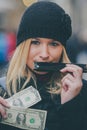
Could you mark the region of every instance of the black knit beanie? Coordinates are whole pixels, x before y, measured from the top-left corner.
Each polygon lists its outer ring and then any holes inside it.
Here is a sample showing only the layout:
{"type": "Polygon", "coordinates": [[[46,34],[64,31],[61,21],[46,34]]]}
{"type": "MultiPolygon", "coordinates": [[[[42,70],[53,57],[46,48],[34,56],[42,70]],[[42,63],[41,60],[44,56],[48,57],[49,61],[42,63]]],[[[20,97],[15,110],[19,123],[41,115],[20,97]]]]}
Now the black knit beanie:
{"type": "Polygon", "coordinates": [[[71,20],[68,14],[66,14],[64,10],[57,4],[52,2],[44,1],[39,1],[41,2],[37,2],[28,7],[24,13],[21,20],[18,31],[17,36],[17,45],[21,44],[21,43],[29,38],[37,38],[35,37],[44,38],[48,38],[56,40],[60,42],[65,46],[66,46],[66,42],[69,38],[71,36],[72,30],[71,24],[71,20]]]}

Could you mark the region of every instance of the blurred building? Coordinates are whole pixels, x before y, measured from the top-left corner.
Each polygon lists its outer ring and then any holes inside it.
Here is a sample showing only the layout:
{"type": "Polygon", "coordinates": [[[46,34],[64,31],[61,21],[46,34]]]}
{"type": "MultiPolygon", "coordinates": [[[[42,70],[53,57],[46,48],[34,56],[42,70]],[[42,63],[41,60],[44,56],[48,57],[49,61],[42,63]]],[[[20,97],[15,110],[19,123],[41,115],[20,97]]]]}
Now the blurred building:
{"type": "Polygon", "coordinates": [[[21,18],[22,11],[23,11],[25,7],[22,2],[22,0],[0,0],[0,28],[4,28],[10,30],[16,30],[19,22],[20,16],[21,18]]]}
{"type": "Polygon", "coordinates": [[[25,7],[22,2],[21,0],[0,0],[0,63],[5,62],[7,62],[11,56],[14,50],[15,50],[16,44],[16,35],[17,29],[19,22],[22,12],[23,11],[25,7]]]}

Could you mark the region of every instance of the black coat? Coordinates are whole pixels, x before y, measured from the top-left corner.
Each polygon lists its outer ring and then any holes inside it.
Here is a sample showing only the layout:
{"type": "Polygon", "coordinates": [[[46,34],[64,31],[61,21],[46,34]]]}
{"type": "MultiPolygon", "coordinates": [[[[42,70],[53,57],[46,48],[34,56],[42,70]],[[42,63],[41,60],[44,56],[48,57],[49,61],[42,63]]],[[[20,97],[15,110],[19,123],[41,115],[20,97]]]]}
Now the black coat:
{"type": "MultiPolygon", "coordinates": [[[[83,79],[83,87],[80,93],[74,98],[66,103],[62,105],[61,106],[60,99],[60,95],[54,95],[52,99],[51,95],[46,91],[45,86],[45,84],[39,83],[37,83],[39,93],[40,93],[42,100],[30,108],[45,110],[47,110],[47,117],[46,121],[45,130],[87,130],[87,81],[84,81],[83,79]]],[[[12,130],[21,130],[18,128],[6,125],[0,124],[0,129],[3,130],[9,129],[12,130]]],[[[31,85],[32,85],[32,81],[25,86],[27,87],[31,85]]]]}

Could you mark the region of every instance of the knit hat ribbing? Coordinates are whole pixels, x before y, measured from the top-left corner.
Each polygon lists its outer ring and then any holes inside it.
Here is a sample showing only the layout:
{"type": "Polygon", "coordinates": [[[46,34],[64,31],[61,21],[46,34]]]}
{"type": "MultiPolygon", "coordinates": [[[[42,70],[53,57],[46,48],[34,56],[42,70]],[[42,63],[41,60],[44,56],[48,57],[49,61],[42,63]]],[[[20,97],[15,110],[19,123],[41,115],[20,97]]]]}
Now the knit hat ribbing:
{"type": "Polygon", "coordinates": [[[58,5],[57,4],[52,2],[40,1],[41,2],[37,2],[33,4],[29,7],[27,8],[22,17],[19,27],[17,35],[17,45],[22,44],[20,43],[28,39],[29,38],[34,38],[39,37],[44,38],[48,38],[56,40],[60,42],[65,46],[66,46],[66,42],[69,38],[71,35],[72,31],[71,24],[71,20],[68,14],[66,14],[64,10],[58,5]]]}

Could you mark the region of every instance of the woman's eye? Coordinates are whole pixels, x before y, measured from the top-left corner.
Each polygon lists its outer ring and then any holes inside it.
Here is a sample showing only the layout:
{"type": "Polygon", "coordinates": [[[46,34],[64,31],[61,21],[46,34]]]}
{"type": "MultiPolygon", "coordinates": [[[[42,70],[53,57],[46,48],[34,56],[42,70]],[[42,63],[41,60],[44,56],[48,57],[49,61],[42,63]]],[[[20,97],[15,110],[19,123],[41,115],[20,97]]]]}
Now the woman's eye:
{"type": "Polygon", "coordinates": [[[37,45],[40,44],[39,41],[31,41],[31,44],[37,45]]]}
{"type": "Polygon", "coordinates": [[[51,46],[58,46],[58,43],[54,42],[50,43],[51,46]]]}

